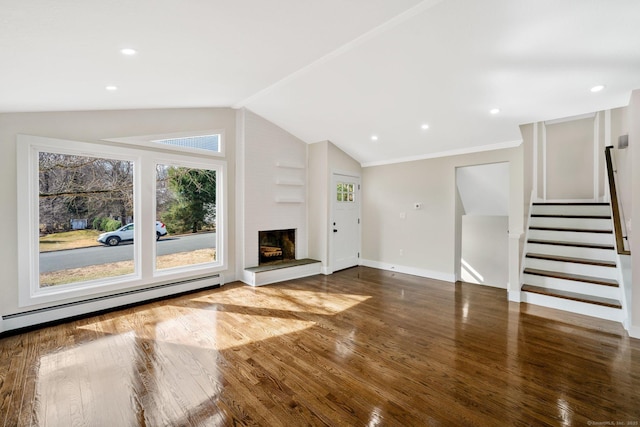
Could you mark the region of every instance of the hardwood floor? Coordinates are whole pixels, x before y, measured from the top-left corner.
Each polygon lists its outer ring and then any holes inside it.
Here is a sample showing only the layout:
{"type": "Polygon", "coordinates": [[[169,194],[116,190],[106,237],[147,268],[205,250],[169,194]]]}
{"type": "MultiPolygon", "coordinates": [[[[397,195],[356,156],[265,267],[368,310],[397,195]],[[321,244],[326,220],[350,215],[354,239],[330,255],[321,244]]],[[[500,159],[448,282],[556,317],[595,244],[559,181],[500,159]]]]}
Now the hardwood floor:
{"type": "Polygon", "coordinates": [[[640,340],[629,339],[619,324],[523,304],[508,303],[505,290],[461,283],[453,284],[361,267],[326,276],[318,276],[257,288],[235,284],[0,339],[0,426],[210,426],[225,425],[296,426],[300,425],[391,426],[449,425],[455,426],[558,425],[640,425],[640,340]]]}

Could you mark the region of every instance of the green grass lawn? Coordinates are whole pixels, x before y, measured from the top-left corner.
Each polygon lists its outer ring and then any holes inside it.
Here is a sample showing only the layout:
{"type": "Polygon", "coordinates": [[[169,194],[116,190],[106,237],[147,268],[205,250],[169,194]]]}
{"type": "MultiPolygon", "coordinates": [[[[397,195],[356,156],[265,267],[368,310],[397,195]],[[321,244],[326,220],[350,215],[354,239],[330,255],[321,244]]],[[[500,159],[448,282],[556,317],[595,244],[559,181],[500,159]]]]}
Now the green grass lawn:
{"type": "MultiPolygon", "coordinates": [[[[134,265],[133,261],[123,261],[119,262],[56,271],[48,273],[44,273],[40,275],[40,286],[45,287],[78,282],[87,281],[130,274],[134,272],[134,265]]],[[[157,257],[157,269],[163,269],[205,263],[214,261],[216,256],[216,249],[200,249],[192,251],[160,256],[157,257]]]]}
{"type": "Polygon", "coordinates": [[[40,252],[45,252],[68,249],[73,249],[100,245],[96,240],[98,236],[102,232],[95,230],[77,230],[73,231],[51,234],[40,237],[40,242],[39,244],[40,252]]]}

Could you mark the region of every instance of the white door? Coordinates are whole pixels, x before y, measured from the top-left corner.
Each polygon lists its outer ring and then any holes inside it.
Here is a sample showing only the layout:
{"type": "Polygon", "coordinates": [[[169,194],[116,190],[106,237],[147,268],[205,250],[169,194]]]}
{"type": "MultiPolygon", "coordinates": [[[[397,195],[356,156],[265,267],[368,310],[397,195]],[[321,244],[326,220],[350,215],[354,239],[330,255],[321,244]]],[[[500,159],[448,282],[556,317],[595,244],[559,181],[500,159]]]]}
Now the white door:
{"type": "Polygon", "coordinates": [[[346,175],[334,174],[332,182],[332,216],[330,224],[331,242],[331,269],[335,271],[358,265],[360,253],[360,178],[346,175]]]}

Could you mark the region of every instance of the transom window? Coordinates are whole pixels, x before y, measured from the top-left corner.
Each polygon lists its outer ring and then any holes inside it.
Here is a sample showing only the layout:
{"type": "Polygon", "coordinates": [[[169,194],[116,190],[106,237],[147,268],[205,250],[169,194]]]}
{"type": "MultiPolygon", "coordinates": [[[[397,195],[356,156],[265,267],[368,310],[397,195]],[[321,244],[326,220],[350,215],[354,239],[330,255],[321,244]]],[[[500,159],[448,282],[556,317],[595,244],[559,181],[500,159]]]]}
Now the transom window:
{"type": "Polygon", "coordinates": [[[213,134],[211,135],[194,136],[188,137],[172,138],[152,140],[154,143],[184,148],[204,150],[218,153],[220,150],[220,134],[213,134]]]}

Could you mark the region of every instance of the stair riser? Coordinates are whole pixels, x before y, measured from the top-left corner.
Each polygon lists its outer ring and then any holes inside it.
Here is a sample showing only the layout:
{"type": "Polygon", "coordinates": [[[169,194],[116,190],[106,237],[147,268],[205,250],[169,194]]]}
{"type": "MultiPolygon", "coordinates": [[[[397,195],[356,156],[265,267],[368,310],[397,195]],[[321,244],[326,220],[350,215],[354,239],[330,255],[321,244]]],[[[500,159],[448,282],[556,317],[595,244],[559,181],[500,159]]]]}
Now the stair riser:
{"type": "Polygon", "coordinates": [[[622,310],[608,307],[574,301],[543,295],[526,292],[521,292],[521,301],[527,303],[539,305],[571,312],[594,317],[619,322],[624,321],[624,314],[622,310]]]}
{"type": "Polygon", "coordinates": [[[614,245],[614,239],[612,234],[591,233],[577,232],[554,231],[538,230],[530,229],[528,237],[530,239],[556,241],[574,242],[585,243],[601,244],[614,245]]]}
{"type": "Polygon", "coordinates": [[[616,254],[614,250],[607,250],[587,248],[582,248],[570,246],[564,246],[541,244],[535,244],[527,243],[527,252],[534,253],[554,255],[570,257],[609,261],[616,261],[616,254]]]}
{"type": "Polygon", "coordinates": [[[531,213],[542,214],[565,215],[611,215],[610,207],[607,205],[595,205],[597,206],[589,205],[533,205],[531,213]]]}
{"type": "Polygon", "coordinates": [[[595,296],[605,298],[620,300],[621,297],[619,288],[588,283],[554,278],[544,276],[540,276],[528,274],[523,274],[523,282],[529,285],[540,286],[552,290],[566,291],[575,293],[595,296]]]}
{"type": "Polygon", "coordinates": [[[561,228],[576,228],[596,230],[612,230],[612,223],[610,219],[573,218],[542,217],[531,217],[529,226],[561,228]]]}
{"type": "Polygon", "coordinates": [[[615,280],[619,277],[616,268],[589,265],[558,261],[542,260],[541,259],[525,258],[525,268],[530,268],[555,272],[574,274],[598,278],[612,279],[615,280]]]}

